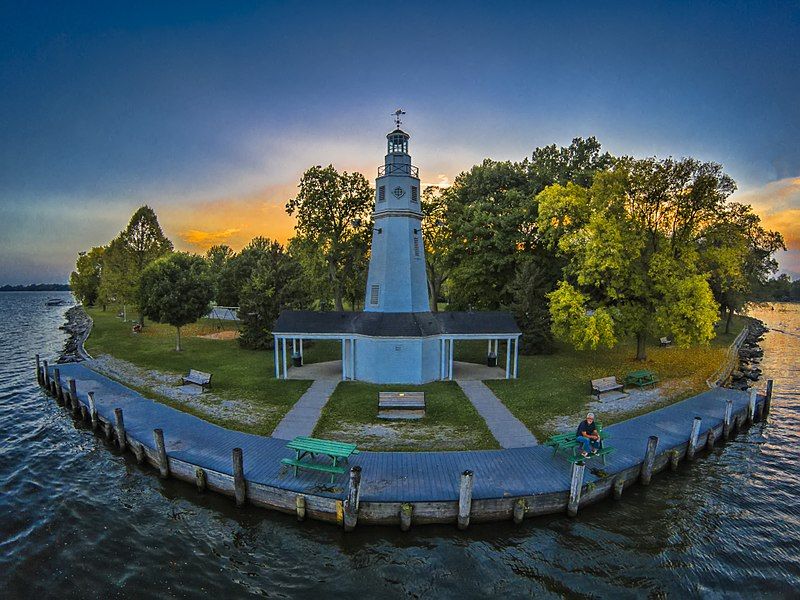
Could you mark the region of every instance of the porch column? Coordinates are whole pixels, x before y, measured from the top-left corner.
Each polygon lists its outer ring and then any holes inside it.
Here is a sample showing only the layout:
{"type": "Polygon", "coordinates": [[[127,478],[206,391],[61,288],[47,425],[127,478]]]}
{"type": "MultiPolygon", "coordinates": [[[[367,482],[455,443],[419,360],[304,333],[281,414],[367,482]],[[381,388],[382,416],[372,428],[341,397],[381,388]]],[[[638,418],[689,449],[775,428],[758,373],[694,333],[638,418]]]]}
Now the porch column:
{"type": "Polygon", "coordinates": [[[439,380],[445,380],[445,346],[444,339],[440,337],[439,342],[440,349],[439,372],[439,380]]]}
{"type": "Polygon", "coordinates": [[[342,338],[341,342],[342,354],[342,380],[346,382],[346,339],[342,338]]]}
{"type": "Polygon", "coordinates": [[[454,339],[450,337],[449,344],[450,342],[449,355],[449,380],[453,381],[453,373],[454,351],[454,339]]]}
{"type": "Polygon", "coordinates": [[[287,351],[286,338],[282,338],[282,343],[283,367],[283,378],[286,379],[288,378],[287,351]]]}
{"type": "Polygon", "coordinates": [[[280,372],[279,351],[278,349],[279,345],[279,340],[278,336],[274,336],[274,356],[275,376],[276,380],[280,378],[280,372]]]}
{"type": "Polygon", "coordinates": [[[297,351],[297,339],[293,337],[292,340],[292,357],[297,351]]]}
{"type": "Polygon", "coordinates": [[[514,344],[515,350],[513,367],[514,369],[514,376],[513,374],[514,379],[518,379],[518,370],[519,344],[519,339],[521,338],[517,337],[514,344]]]}
{"type": "Polygon", "coordinates": [[[301,363],[302,363],[303,355],[303,340],[304,339],[300,338],[299,343],[299,350],[301,359],[301,363]]]}
{"type": "Polygon", "coordinates": [[[505,378],[508,379],[510,378],[511,368],[511,338],[506,338],[506,373],[505,378]]]}
{"type": "Polygon", "coordinates": [[[355,338],[351,338],[350,342],[351,354],[350,356],[351,364],[350,374],[351,380],[355,381],[355,375],[356,371],[355,366],[356,366],[355,359],[355,345],[356,341],[355,338]]]}

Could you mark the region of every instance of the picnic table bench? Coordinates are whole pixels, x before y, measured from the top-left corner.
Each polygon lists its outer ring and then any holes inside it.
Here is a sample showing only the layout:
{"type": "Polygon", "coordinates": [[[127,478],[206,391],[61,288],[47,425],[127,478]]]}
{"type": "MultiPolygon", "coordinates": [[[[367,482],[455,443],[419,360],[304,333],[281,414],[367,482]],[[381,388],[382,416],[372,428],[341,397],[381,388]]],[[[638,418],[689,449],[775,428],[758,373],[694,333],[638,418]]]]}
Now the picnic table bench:
{"type": "Polygon", "coordinates": [[[655,385],[658,381],[658,380],[654,373],[648,370],[639,370],[627,374],[626,379],[626,385],[633,385],[641,388],[650,385],[655,385]]]}
{"type": "Polygon", "coordinates": [[[611,376],[603,378],[591,380],[591,393],[595,395],[599,401],[601,393],[617,390],[623,390],[624,388],[623,384],[618,383],[615,376],[611,376]]]}
{"type": "Polygon", "coordinates": [[[673,341],[666,337],[661,337],[660,340],[660,346],[663,347],[667,347],[671,345],[673,341]]]}
{"type": "Polygon", "coordinates": [[[336,463],[340,460],[347,461],[350,456],[359,453],[355,444],[320,439],[304,436],[298,436],[287,444],[287,448],[295,450],[295,459],[283,458],[280,463],[292,467],[296,478],[298,469],[312,470],[331,474],[331,483],[333,483],[336,475],[344,474],[348,469],[336,463]],[[321,463],[314,460],[317,455],[326,456],[331,459],[331,463],[321,463]],[[308,455],[311,460],[301,460],[308,455]]]}
{"type": "Polygon", "coordinates": [[[210,385],[212,374],[191,369],[187,376],[182,377],[182,384],[186,384],[188,383],[200,386],[203,389],[210,385]]]}
{"type": "Polygon", "coordinates": [[[564,454],[568,462],[573,463],[582,460],[589,460],[595,458],[601,458],[605,466],[605,457],[609,454],[614,452],[614,448],[605,446],[604,440],[609,439],[609,435],[603,432],[602,424],[596,423],[597,430],[600,435],[600,448],[597,453],[591,454],[585,457],[581,456],[580,451],[581,445],[577,440],[577,434],[573,432],[554,435],[547,440],[545,444],[554,448],[553,454],[554,458],[560,451],[564,454]]]}

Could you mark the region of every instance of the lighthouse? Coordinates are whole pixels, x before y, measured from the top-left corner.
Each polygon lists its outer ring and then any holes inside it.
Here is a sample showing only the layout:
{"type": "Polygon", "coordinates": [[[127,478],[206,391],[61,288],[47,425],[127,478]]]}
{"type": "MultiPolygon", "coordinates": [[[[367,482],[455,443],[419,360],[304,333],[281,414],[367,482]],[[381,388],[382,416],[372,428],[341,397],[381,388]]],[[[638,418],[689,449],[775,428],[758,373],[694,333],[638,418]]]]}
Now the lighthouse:
{"type": "Polygon", "coordinates": [[[412,165],[408,149],[410,135],[399,128],[401,111],[396,112],[396,128],[387,135],[387,152],[383,166],[379,168],[376,182],[371,251],[364,305],[366,312],[413,313],[430,311],[422,229],[421,190],[417,167],[412,165]]]}

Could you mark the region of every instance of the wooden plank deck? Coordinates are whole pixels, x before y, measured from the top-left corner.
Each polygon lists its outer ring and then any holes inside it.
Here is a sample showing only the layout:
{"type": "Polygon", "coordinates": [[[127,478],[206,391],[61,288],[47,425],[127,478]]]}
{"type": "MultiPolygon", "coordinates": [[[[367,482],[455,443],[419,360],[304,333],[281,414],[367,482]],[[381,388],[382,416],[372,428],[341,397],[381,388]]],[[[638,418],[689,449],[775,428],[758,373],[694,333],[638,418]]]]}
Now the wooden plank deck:
{"type": "MultiPolygon", "coordinates": [[[[347,475],[338,476],[331,487],[327,475],[303,471],[296,477],[279,463],[281,458],[294,458],[294,452],[286,447],[286,441],[228,430],[143,397],[138,393],[79,364],[58,364],[65,389],[69,378],[75,378],[80,402],[88,405],[87,392],[94,391],[98,413],[104,419],[113,423],[115,407],[123,409],[127,434],[154,452],[153,428],[163,429],[168,455],[172,458],[232,477],[231,451],[236,447],[243,449],[245,478],[250,482],[291,492],[342,500],[347,486],[347,475]]],[[[483,500],[568,492],[572,466],[560,456],[553,457],[551,448],[544,446],[485,451],[443,452],[363,452],[350,458],[349,464],[362,466],[361,502],[453,502],[458,500],[460,473],[468,469],[474,472],[473,500],[483,500]]],[[[695,416],[702,416],[701,438],[713,427],[718,428],[722,422],[727,399],[733,400],[735,414],[747,408],[748,396],[745,392],[716,388],[684,401],[606,428],[616,451],[602,468],[610,476],[641,464],[649,435],[659,436],[658,454],[686,443],[695,416]]],[[[589,471],[596,465],[589,463],[583,483],[591,483],[599,479],[589,471]]]]}

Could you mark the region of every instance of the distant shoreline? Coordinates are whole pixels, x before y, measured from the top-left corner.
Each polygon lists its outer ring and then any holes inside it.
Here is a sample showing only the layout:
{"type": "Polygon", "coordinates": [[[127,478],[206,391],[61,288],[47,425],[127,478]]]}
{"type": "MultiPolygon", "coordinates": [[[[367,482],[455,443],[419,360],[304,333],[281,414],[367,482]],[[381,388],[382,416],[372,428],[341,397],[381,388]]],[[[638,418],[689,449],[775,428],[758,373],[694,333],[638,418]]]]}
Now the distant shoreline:
{"type": "Polygon", "coordinates": [[[72,290],[68,284],[31,284],[29,285],[8,285],[0,286],[0,292],[53,292],[57,291],[68,292],[72,290]]]}

